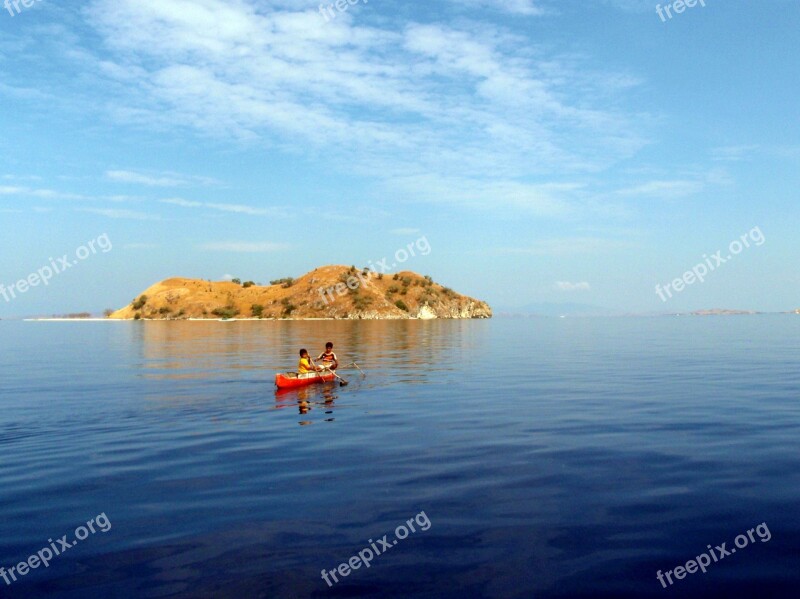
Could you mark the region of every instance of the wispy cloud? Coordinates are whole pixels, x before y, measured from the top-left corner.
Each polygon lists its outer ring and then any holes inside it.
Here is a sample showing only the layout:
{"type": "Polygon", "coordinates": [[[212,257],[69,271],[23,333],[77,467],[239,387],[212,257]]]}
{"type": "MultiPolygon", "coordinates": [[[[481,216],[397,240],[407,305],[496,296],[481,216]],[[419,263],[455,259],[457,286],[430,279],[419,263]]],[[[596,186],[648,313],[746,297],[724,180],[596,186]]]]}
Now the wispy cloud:
{"type": "Polygon", "coordinates": [[[402,235],[400,236],[415,235],[420,233],[420,229],[416,228],[397,228],[391,230],[390,233],[394,235],[402,235]]]}
{"type": "Polygon", "coordinates": [[[18,195],[27,191],[27,188],[22,187],[10,186],[0,186],[0,195],[18,195]]]}
{"type": "Polygon", "coordinates": [[[454,4],[471,7],[471,8],[488,9],[515,14],[530,16],[539,16],[547,13],[538,0],[448,0],[454,4]]]}
{"type": "Polygon", "coordinates": [[[5,174],[1,176],[0,175],[0,179],[8,181],[41,181],[41,176],[25,175],[5,174]]]}
{"type": "MultiPolygon", "coordinates": [[[[621,90],[636,84],[629,76],[577,57],[534,53],[519,35],[476,20],[445,24],[383,21],[366,26],[362,21],[343,18],[327,23],[305,3],[284,1],[279,8],[262,3],[203,0],[202,10],[170,11],[163,4],[124,0],[95,0],[85,13],[104,42],[104,55],[94,55],[97,76],[110,81],[104,88],[125,90],[112,102],[123,122],[153,128],[190,128],[210,137],[232,137],[309,154],[324,148],[337,148],[329,157],[345,170],[391,179],[445,171],[458,189],[489,178],[499,192],[490,196],[495,203],[532,206],[542,211],[562,210],[519,182],[532,176],[596,171],[632,154],[645,143],[648,115],[638,113],[635,120],[619,110],[621,90]]],[[[478,0],[461,4],[474,10],[492,7],[515,14],[540,15],[543,4],[528,0],[478,0]]],[[[127,170],[113,173],[115,180],[155,186],[179,186],[184,179],[171,173],[150,173],[127,170]]],[[[485,200],[464,196],[466,205],[481,205],[485,200]]],[[[89,61],[92,51],[86,48],[82,55],[89,61]]],[[[455,202],[460,194],[449,192],[455,202]]]]}
{"type": "Polygon", "coordinates": [[[282,214],[282,210],[278,208],[260,208],[248,205],[206,202],[201,202],[177,198],[169,198],[161,200],[162,203],[187,208],[201,208],[224,212],[254,216],[277,216],[282,214]]]}
{"type": "Polygon", "coordinates": [[[79,208],[78,211],[85,212],[107,217],[107,218],[145,221],[160,220],[159,216],[136,211],[121,209],[86,208],[85,208],[79,208]]]}
{"type": "Polygon", "coordinates": [[[250,206],[237,204],[211,203],[207,203],[206,206],[211,209],[226,212],[241,214],[258,216],[273,215],[277,213],[276,209],[264,208],[258,208],[250,206]]]}
{"type": "Polygon", "coordinates": [[[641,13],[650,12],[654,12],[654,5],[652,0],[594,0],[612,7],[626,12],[641,13]]]}
{"type": "Polygon", "coordinates": [[[34,188],[26,186],[18,186],[0,185],[0,196],[7,196],[21,198],[33,198],[45,200],[72,200],[95,201],[125,202],[130,201],[141,201],[143,198],[137,196],[121,195],[90,195],[70,192],[48,188],[34,188]]]}
{"type": "Polygon", "coordinates": [[[129,243],[122,245],[123,249],[138,250],[156,249],[160,247],[158,244],[148,243],[129,243]]]}
{"type": "Polygon", "coordinates": [[[162,203],[178,206],[186,208],[194,208],[203,207],[206,205],[202,202],[192,201],[179,198],[170,198],[161,200],[162,203]]]}
{"type": "Polygon", "coordinates": [[[398,200],[410,202],[439,203],[449,203],[492,211],[496,210],[498,206],[511,207],[525,214],[554,217],[566,216],[576,209],[577,193],[585,186],[581,183],[549,183],[537,184],[506,180],[446,177],[437,175],[420,175],[389,180],[386,184],[386,194],[394,195],[398,200]]]}
{"type": "Polygon", "coordinates": [[[753,154],[759,150],[760,146],[753,144],[748,145],[725,146],[712,149],[711,154],[712,160],[722,162],[739,162],[751,158],[753,154]]]}
{"type": "Polygon", "coordinates": [[[571,237],[542,240],[528,246],[517,247],[488,248],[480,252],[498,255],[569,255],[592,254],[628,249],[635,246],[634,242],[594,237],[571,237]]]}
{"type": "Polygon", "coordinates": [[[616,191],[616,195],[627,197],[647,197],[676,198],[688,196],[698,193],[703,190],[705,184],[701,181],[685,180],[655,180],[631,187],[622,189],[616,191]]]}
{"type": "Polygon", "coordinates": [[[31,188],[23,186],[0,186],[0,196],[10,196],[25,197],[43,199],[53,199],[82,200],[91,199],[88,196],[43,188],[31,188]]]}
{"type": "Polygon", "coordinates": [[[554,284],[554,289],[561,291],[567,292],[586,291],[590,291],[592,286],[587,282],[579,282],[575,283],[566,281],[559,281],[554,284]]]}
{"type": "Polygon", "coordinates": [[[289,249],[290,245],[284,243],[264,242],[244,242],[235,241],[231,242],[216,242],[203,244],[197,247],[203,250],[224,252],[245,253],[267,253],[278,252],[289,249]]]}
{"type": "Polygon", "coordinates": [[[211,178],[186,175],[172,172],[155,173],[151,173],[129,170],[108,170],[105,174],[106,178],[112,181],[124,183],[135,184],[153,187],[171,187],[202,186],[215,185],[220,183],[216,180],[211,178]]]}
{"type": "Polygon", "coordinates": [[[22,100],[31,100],[50,101],[53,99],[50,94],[31,87],[13,86],[0,82],[0,94],[1,94],[22,100]]]}

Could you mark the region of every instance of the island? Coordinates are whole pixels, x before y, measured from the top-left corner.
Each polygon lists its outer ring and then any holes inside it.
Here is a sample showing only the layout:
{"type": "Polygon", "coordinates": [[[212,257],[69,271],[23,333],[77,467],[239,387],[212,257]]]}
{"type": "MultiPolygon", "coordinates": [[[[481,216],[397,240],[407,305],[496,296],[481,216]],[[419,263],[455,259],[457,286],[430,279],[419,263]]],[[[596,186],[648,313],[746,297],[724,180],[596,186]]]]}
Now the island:
{"type": "Polygon", "coordinates": [[[353,266],[323,266],[296,279],[289,277],[272,280],[268,286],[238,279],[218,282],[184,278],[170,278],[153,285],[134,298],[130,304],[107,315],[110,320],[187,320],[294,319],[298,320],[321,319],[480,319],[492,317],[492,311],[487,303],[458,293],[434,282],[432,278],[407,271],[391,274],[378,273],[367,268],[359,269],[353,266]]]}
{"type": "Polygon", "coordinates": [[[726,309],[721,309],[717,308],[715,309],[696,310],[689,314],[693,316],[728,316],[751,315],[756,315],[760,312],[748,310],[726,309]]]}

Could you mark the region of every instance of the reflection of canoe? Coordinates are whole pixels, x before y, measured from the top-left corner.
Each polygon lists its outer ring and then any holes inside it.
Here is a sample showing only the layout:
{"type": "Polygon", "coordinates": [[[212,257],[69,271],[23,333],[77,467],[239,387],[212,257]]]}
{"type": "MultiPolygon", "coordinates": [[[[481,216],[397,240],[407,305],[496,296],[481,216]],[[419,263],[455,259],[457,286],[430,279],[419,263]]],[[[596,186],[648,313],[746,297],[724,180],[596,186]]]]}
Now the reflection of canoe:
{"type": "Polygon", "coordinates": [[[300,375],[293,373],[277,373],[275,379],[276,386],[280,389],[288,389],[301,387],[312,384],[322,382],[329,382],[335,380],[335,375],[329,372],[325,373],[312,373],[300,375]]]}

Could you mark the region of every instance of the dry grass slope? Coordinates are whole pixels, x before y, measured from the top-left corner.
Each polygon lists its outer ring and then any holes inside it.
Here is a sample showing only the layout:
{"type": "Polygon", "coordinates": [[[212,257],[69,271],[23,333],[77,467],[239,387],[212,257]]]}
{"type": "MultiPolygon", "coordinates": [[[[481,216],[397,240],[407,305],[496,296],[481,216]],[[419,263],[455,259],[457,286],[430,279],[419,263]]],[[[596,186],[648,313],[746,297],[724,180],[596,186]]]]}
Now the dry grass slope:
{"type": "Polygon", "coordinates": [[[127,306],[110,314],[111,319],[154,319],[163,320],[186,319],[254,318],[275,319],[374,319],[441,318],[491,318],[492,310],[486,303],[457,293],[413,272],[381,275],[344,266],[324,266],[295,279],[265,286],[226,282],[217,282],[180,278],[167,279],[148,288],[127,306]]]}

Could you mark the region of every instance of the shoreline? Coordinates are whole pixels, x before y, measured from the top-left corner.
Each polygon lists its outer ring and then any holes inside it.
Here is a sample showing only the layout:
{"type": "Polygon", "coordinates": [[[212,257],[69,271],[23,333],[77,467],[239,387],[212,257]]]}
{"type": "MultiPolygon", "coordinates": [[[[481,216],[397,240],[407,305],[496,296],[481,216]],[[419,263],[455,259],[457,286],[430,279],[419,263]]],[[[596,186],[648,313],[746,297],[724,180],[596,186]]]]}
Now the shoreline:
{"type": "Polygon", "coordinates": [[[240,318],[224,319],[196,318],[174,319],[138,319],[128,318],[124,319],[118,318],[113,319],[107,318],[32,318],[18,319],[24,322],[272,322],[301,321],[339,321],[343,322],[362,321],[404,321],[408,320],[419,321],[439,320],[446,321],[485,320],[491,320],[486,318],[417,318],[413,317],[407,318],[326,318],[314,317],[312,318],[240,318]]]}
{"type": "Polygon", "coordinates": [[[149,319],[142,318],[138,320],[131,318],[122,319],[118,318],[65,318],[51,317],[12,319],[3,319],[8,322],[14,321],[31,322],[227,322],[239,322],[336,321],[346,322],[361,321],[401,321],[405,320],[418,321],[438,320],[443,321],[457,321],[530,318],[554,319],[639,318],[709,317],[753,316],[774,315],[798,315],[800,312],[792,311],[782,311],[778,312],[750,312],[697,314],[687,313],[590,315],[568,315],[560,316],[520,313],[499,313],[490,318],[419,318],[415,317],[403,318],[338,318],[320,317],[298,318],[235,318],[229,319],[215,318],[149,319]]]}

